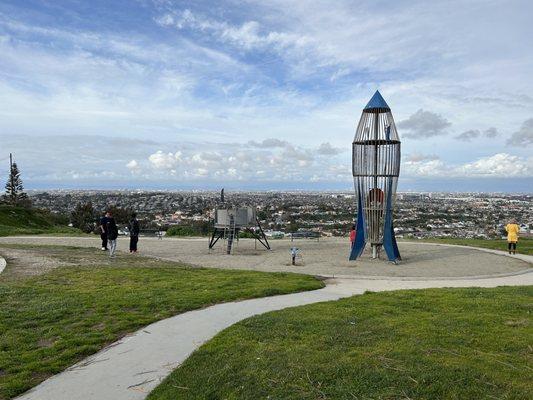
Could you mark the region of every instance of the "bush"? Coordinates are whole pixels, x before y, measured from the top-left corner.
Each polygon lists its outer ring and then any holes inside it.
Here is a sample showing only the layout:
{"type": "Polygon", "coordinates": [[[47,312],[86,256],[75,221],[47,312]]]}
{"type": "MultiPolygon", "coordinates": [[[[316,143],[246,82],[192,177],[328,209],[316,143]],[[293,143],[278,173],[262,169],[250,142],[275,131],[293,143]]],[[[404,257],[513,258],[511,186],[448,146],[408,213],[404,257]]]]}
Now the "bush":
{"type": "Polygon", "coordinates": [[[255,239],[256,237],[252,232],[248,231],[243,231],[239,232],[239,238],[246,238],[255,239]]]}
{"type": "Polygon", "coordinates": [[[196,231],[193,227],[189,226],[171,226],[166,232],[166,236],[198,236],[201,234],[200,233],[196,231]]]}
{"type": "Polygon", "coordinates": [[[88,202],[84,204],[78,203],[74,211],[72,212],[70,217],[73,227],[80,229],[83,233],[90,233],[94,230],[96,223],[96,214],[91,202],[88,202]]]}

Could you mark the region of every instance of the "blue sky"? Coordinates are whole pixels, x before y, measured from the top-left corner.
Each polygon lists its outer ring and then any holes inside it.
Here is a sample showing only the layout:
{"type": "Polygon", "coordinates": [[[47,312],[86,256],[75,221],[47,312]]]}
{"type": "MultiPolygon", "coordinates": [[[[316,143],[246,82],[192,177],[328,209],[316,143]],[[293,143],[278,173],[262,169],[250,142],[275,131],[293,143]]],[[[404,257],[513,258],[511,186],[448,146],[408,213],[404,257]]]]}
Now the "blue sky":
{"type": "Polygon", "coordinates": [[[350,146],[361,110],[377,88],[392,108],[402,142],[401,190],[533,191],[533,50],[531,46],[533,3],[526,1],[236,1],[213,2],[156,0],[104,1],[0,1],[0,162],[5,162],[10,151],[16,154],[27,188],[216,188],[224,186],[236,189],[351,189],[350,146]]]}

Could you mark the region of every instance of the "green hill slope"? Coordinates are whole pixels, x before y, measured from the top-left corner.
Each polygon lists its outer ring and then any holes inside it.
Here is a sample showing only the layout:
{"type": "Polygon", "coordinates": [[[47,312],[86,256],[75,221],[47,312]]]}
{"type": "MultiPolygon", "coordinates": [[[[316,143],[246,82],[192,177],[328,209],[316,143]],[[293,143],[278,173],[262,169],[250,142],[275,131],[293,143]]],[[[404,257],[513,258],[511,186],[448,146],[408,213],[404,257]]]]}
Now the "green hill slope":
{"type": "Polygon", "coordinates": [[[76,234],[81,232],[77,229],[71,228],[67,226],[68,221],[64,218],[52,214],[46,211],[37,209],[30,209],[5,205],[0,205],[0,236],[4,236],[20,234],[32,234],[57,233],[76,234]]]}

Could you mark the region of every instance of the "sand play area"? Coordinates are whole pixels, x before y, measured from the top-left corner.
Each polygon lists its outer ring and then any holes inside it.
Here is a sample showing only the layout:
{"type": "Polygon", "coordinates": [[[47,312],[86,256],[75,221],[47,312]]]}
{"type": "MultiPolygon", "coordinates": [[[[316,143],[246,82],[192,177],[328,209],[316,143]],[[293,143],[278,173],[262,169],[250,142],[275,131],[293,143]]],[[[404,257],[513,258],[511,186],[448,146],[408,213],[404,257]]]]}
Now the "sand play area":
{"type": "MultiPolygon", "coordinates": [[[[270,240],[272,250],[268,251],[260,243],[250,239],[241,239],[235,247],[232,255],[225,254],[225,246],[221,240],[210,252],[207,238],[190,238],[186,239],[168,238],[161,240],[155,238],[141,237],[139,243],[140,254],[181,262],[196,266],[235,269],[245,269],[263,271],[284,271],[326,276],[435,278],[466,277],[515,274],[533,267],[527,262],[522,260],[471,248],[413,242],[398,242],[403,261],[398,265],[391,264],[384,259],[372,260],[368,251],[356,262],[348,261],[349,244],[345,238],[325,238],[318,240],[300,239],[292,242],[288,239],[270,240]],[[291,266],[290,247],[299,247],[301,256],[297,260],[297,266],[291,266]]],[[[0,238],[0,243],[39,244],[63,245],[87,247],[95,247],[95,251],[99,251],[99,237],[34,237],[10,237],[0,238]]],[[[125,252],[128,248],[128,238],[119,238],[118,250],[125,252]]]]}

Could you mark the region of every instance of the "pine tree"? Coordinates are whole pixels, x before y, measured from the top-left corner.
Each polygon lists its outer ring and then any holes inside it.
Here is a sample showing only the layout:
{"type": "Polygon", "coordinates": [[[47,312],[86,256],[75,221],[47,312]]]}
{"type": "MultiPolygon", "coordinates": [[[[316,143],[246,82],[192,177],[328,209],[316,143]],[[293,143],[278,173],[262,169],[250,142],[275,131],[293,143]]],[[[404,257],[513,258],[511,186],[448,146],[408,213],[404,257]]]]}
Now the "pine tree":
{"type": "Polygon", "coordinates": [[[20,176],[21,174],[16,163],[12,161],[12,156],[10,153],[10,171],[9,176],[7,182],[5,186],[5,191],[4,200],[8,203],[12,205],[26,205],[28,202],[28,197],[24,190],[23,184],[22,180],[20,176]]]}

